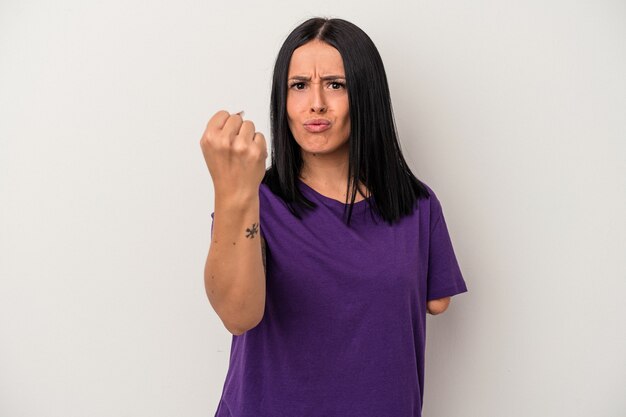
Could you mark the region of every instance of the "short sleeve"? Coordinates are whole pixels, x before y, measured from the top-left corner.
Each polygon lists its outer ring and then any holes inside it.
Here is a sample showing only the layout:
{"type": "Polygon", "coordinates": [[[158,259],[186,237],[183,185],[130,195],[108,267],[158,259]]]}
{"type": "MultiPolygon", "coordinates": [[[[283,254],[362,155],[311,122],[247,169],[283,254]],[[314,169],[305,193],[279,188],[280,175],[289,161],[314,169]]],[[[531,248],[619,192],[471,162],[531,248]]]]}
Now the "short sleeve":
{"type": "Polygon", "coordinates": [[[433,220],[430,232],[430,242],[428,263],[427,286],[427,301],[434,299],[443,298],[456,295],[468,291],[456,257],[454,251],[441,205],[436,196],[432,195],[433,200],[431,211],[431,217],[433,220]]]}

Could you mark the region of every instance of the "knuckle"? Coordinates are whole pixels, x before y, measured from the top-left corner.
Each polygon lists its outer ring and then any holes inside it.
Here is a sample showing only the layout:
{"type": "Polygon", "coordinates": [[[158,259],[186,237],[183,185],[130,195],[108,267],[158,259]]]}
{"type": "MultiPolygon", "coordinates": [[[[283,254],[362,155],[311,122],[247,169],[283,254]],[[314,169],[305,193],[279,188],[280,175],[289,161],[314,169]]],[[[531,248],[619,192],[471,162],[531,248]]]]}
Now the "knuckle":
{"type": "Polygon", "coordinates": [[[231,147],[231,151],[236,154],[238,155],[242,155],[243,154],[247,151],[247,147],[242,143],[238,141],[234,143],[233,143],[231,147]]]}
{"type": "Polygon", "coordinates": [[[205,134],[202,135],[199,142],[201,146],[207,146],[211,143],[209,135],[205,133],[205,134]]]}
{"type": "Polygon", "coordinates": [[[228,140],[224,141],[220,141],[215,144],[214,148],[220,151],[221,152],[229,152],[232,150],[232,146],[228,140]]]}
{"type": "Polygon", "coordinates": [[[207,144],[211,144],[213,143],[215,139],[214,137],[215,135],[210,131],[205,131],[201,139],[201,143],[207,144]]]}
{"type": "Polygon", "coordinates": [[[249,153],[252,159],[256,159],[255,160],[259,158],[261,152],[260,152],[259,148],[254,146],[250,148],[249,153]]]}

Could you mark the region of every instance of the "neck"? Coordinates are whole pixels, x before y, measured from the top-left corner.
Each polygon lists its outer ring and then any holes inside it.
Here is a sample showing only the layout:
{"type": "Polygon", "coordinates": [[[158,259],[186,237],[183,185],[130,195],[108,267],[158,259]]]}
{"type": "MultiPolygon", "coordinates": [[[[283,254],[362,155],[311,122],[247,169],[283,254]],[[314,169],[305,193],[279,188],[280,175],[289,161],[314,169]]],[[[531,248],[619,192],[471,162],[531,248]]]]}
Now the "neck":
{"type": "Polygon", "coordinates": [[[348,178],[348,156],[347,152],[340,153],[336,152],[332,154],[314,153],[301,151],[303,163],[300,173],[300,177],[304,182],[318,185],[327,188],[339,189],[344,188],[348,178]]]}
{"type": "MultiPolygon", "coordinates": [[[[308,185],[324,194],[336,196],[344,196],[349,193],[346,190],[346,185],[348,178],[348,152],[341,153],[325,154],[301,151],[303,162],[299,177],[304,182],[308,185]]],[[[361,187],[362,192],[365,187],[361,187]]]]}

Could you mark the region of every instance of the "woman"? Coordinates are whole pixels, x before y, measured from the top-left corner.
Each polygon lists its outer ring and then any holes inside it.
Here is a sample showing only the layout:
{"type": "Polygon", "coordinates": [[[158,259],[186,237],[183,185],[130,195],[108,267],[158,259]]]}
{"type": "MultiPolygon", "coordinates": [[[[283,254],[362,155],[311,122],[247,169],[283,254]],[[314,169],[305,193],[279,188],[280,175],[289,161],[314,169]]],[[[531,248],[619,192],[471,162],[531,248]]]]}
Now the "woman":
{"type": "Polygon", "coordinates": [[[282,45],[275,64],[271,100],[272,155],[270,168],[265,169],[266,140],[243,115],[219,111],[211,118],[200,142],[215,187],[215,209],[211,228],[212,238],[205,268],[205,286],[210,303],[233,336],[229,368],[215,417],[420,416],[422,410],[426,312],[437,315],[447,309],[451,296],[467,291],[448,233],[441,206],[433,191],[414,176],[403,158],[394,125],[388,86],[380,54],[368,36],[358,26],[341,19],[311,18],[295,28],[282,45]]]}

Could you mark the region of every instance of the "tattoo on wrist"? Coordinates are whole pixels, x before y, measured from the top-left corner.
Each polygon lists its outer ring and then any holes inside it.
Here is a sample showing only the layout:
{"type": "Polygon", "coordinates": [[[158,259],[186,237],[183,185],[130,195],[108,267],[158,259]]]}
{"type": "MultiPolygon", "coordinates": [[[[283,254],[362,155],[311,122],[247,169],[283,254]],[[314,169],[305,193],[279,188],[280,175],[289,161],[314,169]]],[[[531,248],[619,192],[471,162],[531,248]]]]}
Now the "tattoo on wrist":
{"type": "Polygon", "coordinates": [[[257,223],[253,223],[251,227],[246,229],[247,234],[246,235],[247,238],[254,238],[254,237],[258,232],[258,228],[259,224],[257,223]]]}

